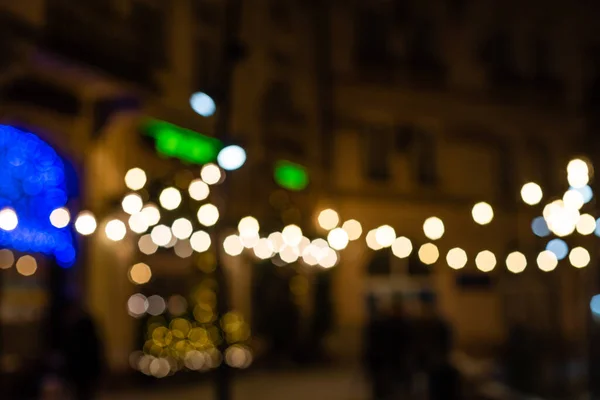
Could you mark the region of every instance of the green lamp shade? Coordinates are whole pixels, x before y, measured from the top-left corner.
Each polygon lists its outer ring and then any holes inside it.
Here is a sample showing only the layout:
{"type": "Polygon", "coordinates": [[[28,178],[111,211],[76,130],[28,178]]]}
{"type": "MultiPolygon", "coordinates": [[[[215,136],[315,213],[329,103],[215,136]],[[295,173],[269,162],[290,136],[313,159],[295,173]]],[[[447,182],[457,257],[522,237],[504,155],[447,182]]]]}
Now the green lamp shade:
{"type": "Polygon", "coordinates": [[[289,190],[298,191],[305,189],[309,183],[309,178],[307,170],[304,166],[290,162],[290,161],[281,160],[276,163],[274,173],[274,178],[277,184],[282,187],[289,190]]]}
{"type": "Polygon", "coordinates": [[[219,151],[223,148],[223,144],[219,140],[163,121],[151,120],[146,123],[143,130],[144,134],[154,138],[156,151],[164,156],[176,158],[189,163],[196,164],[204,164],[214,162],[217,158],[219,151]]]}

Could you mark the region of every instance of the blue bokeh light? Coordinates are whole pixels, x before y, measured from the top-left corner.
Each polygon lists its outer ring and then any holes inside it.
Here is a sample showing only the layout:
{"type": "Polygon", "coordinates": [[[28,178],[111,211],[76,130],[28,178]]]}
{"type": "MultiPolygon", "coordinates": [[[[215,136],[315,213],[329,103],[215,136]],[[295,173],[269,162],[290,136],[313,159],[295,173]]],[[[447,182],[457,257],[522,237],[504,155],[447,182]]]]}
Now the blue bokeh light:
{"type": "Polygon", "coordinates": [[[562,260],[568,255],[569,249],[567,244],[561,239],[557,238],[549,241],[546,247],[546,249],[554,254],[558,260],[562,260]]]}
{"type": "Polygon", "coordinates": [[[597,295],[593,296],[590,302],[590,308],[592,312],[596,317],[600,317],[600,295],[597,295]]]}
{"type": "Polygon", "coordinates": [[[205,117],[209,117],[213,115],[216,111],[216,105],[214,101],[210,96],[205,93],[201,92],[195,92],[190,98],[190,104],[193,110],[200,115],[205,117]]]}
{"type": "Polygon", "coordinates": [[[570,189],[575,190],[581,193],[583,197],[584,201],[584,203],[587,203],[591,201],[593,197],[593,192],[592,188],[588,185],[586,185],[580,188],[575,188],[571,187],[570,189]]]}
{"type": "Polygon", "coordinates": [[[12,207],[18,215],[19,224],[15,230],[8,232],[0,230],[0,247],[9,248],[24,252],[37,252],[54,256],[61,267],[71,267],[74,263],[77,256],[71,232],[68,228],[58,229],[51,225],[49,217],[53,210],[66,205],[68,196],[64,163],[52,148],[35,135],[6,125],[0,125],[0,207],[12,207]]]}
{"type": "Polygon", "coordinates": [[[533,219],[531,226],[533,232],[536,236],[540,237],[544,237],[549,236],[551,232],[550,231],[546,222],[543,217],[540,216],[533,219]]]}

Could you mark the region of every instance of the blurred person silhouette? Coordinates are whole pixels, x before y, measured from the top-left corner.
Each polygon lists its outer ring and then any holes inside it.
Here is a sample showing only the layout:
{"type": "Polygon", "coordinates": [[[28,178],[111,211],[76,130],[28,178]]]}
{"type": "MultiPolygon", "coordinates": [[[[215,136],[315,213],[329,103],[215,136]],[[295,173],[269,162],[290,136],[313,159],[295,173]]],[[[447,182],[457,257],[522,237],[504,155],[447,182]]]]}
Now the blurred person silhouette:
{"type": "Polygon", "coordinates": [[[412,389],[412,378],[414,371],[414,324],[406,310],[402,299],[398,297],[393,300],[389,322],[387,324],[387,333],[389,336],[389,341],[387,351],[390,357],[389,367],[393,380],[393,398],[406,398],[412,389]]]}

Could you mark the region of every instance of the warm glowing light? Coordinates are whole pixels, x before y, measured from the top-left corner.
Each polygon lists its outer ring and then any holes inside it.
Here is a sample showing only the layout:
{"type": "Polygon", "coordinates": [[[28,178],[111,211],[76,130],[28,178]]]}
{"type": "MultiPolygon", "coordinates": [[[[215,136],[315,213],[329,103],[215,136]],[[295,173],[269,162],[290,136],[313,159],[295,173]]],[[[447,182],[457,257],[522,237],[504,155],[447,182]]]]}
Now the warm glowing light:
{"type": "Polygon", "coordinates": [[[347,232],[341,228],[335,228],[330,231],[327,238],[329,244],[333,249],[338,250],[342,250],[346,248],[349,242],[349,238],[347,232]]]}
{"type": "Polygon", "coordinates": [[[446,257],[446,260],[449,266],[450,267],[457,270],[464,268],[467,262],[467,254],[463,249],[459,248],[454,248],[449,250],[446,257]]]}
{"type": "Polygon", "coordinates": [[[140,317],[145,314],[148,309],[149,304],[148,303],[148,299],[142,294],[137,294],[131,295],[127,303],[128,310],[130,314],[135,317],[140,317]]]}
{"type": "MultiPolygon", "coordinates": [[[[162,297],[157,295],[152,296],[148,297],[148,306],[147,313],[153,316],[157,316],[160,315],[166,311],[166,302],[162,297]]],[[[167,369],[163,376],[167,376],[169,369],[167,369]]],[[[151,365],[151,371],[152,369],[152,363],[151,365]]],[[[169,366],[168,362],[166,365],[169,366]]]]}
{"type": "Polygon", "coordinates": [[[362,227],[359,221],[352,219],[347,221],[342,225],[342,229],[344,229],[348,235],[349,240],[351,241],[358,240],[362,234],[362,227]]]}
{"type": "Polygon", "coordinates": [[[205,252],[210,248],[211,244],[211,240],[210,236],[207,232],[201,231],[197,231],[191,236],[190,241],[191,246],[193,250],[199,253],[205,252]]]}
{"type": "Polygon", "coordinates": [[[238,230],[241,236],[254,236],[258,235],[260,228],[259,221],[258,223],[257,219],[251,216],[243,217],[238,224],[238,230]]]}
{"type": "Polygon", "coordinates": [[[589,175],[589,171],[588,164],[584,161],[581,159],[574,159],[569,162],[569,163],[567,167],[567,171],[568,175],[589,175]]]}
{"type": "Polygon", "coordinates": [[[491,272],[495,268],[497,261],[495,255],[490,250],[485,250],[478,253],[475,260],[476,266],[480,271],[485,272],[491,272]]]}
{"type": "Polygon", "coordinates": [[[224,148],[219,152],[217,160],[220,167],[227,171],[231,171],[236,170],[243,166],[246,160],[246,154],[245,150],[241,147],[236,145],[231,145],[224,148]]]}
{"type": "Polygon", "coordinates": [[[87,211],[82,211],[78,216],[75,222],[75,228],[77,232],[83,235],[90,235],[94,233],[97,227],[97,223],[95,218],[92,213],[87,211]]]}
{"type": "Polygon", "coordinates": [[[155,253],[158,249],[158,245],[154,243],[150,234],[146,234],[148,235],[143,235],[138,241],[138,245],[139,249],[143,254],[150,255],[155,253]]]}
{"type": "Polygon", "coordinates": [[[154,243],[158,246],[167,246],[171,241],[173,237],[172,232],[170,228],[166,226],[161,224],[154,227],[151,232],[151,238],[154,243]]]}
{"type": "Polygon", "coordinates": [[[288,225],[283,229],[282,234],[283,239],[286,245],[294,247],[299,245],[302,239],[303,235],[301,228],[295,225],[288,225]]]}
{"type": "Polygon", "coordinates": [[[115,219],[108,222],[105,227],[105,233],[108,239],[115,242],[120,241],[125,237],[127,231],[124,223],[117,219],[115,219]]]}
{"type": "Polygon", "coordinates": [[[537,258],[537,262],[539,269],[545,272],[549,272],[554,270],[558,264],[558,260],[556,256],[553,252],[547,250],[543,250],[545,251],[540,252],[537,258]]]}
{"type": "Polygon", "coordinates": [[[213,115],[216,111],[216,105],[213,99],[207,94],[203,92],[196,92],[191,95],[190,100],[190,105],[195,112],[204,117],[209,117],[213,115]]]}
{"type": "Polygon", "coordinates": [[[157,225],[160,221],[161,216],[160,213],[159,209],[153,204],[149,204],[145,206],[144,206],[141,212],[148,226],[152,226],[157,225]]]}
{"type": "Polygon", "coordinates": [[[408,257],[411,253],[413,249],[412,242],[407,238],[402,236],[395,239],[394,243],[392,245],[392,252],[396,257],[400,258],[404,258],[408,257]]]}
{"type": "Polygon", "coordinates": [[[371,249],[376,251],[381,249],[383,248],[379,243],[376,238],[376,229],[372,229],[374,230],[369,231],[366,236],[366,240],[367,246],[371,249]]]}
{"type": "Polygon", "coordinates": [[[50,215],[50,221],[53,226],[60,229],[67,227],[70,222],[71,217],[69,212],[65,207],[59,208],[52,211],[50,215]]]}
{"type": "Polygon", "coordinates": [[[177,256],[181,258],[187,258],[192,256],[194,252],[194,251],[189,240],[178,240],[175,245],[174,247],[174,251],[177,256]]]}
{"type": "Polygon", "coordinates": [[[171,229],[174,237],[178,239],[183,240],[188,239],[191,235],[193,231],[193,227],[191,221],[185,218],[179,218],[173,222],[171,229]]]}
{"type": "Polygon", "coordinates": [[[200,201],[204,200],[209,197],[210,192],[210,188],[205,182],[200,179],[196,179],[190,183],[188,190],[190,197],[196,201],[200,201]]]}
{"type": "Polygon", "coordinates": [[[439,252],[438,247],[431,243],[428,243],[421,246],[418,252],[418,255],[421,262],[427,265],[431,265],[438,261],[439,256],[439,252]]]}
{"type": "Polygon", "coordinates": [[[332,209],[325,209],[319,213],[318,218],[318,222],[320,227],[325,230],[331,230],[336,227],[337,227],[340,221],[339,214],[332,209]]]}
{"type": "Polygon", "coordinates": [[[443,222],[440,218],[436,217],[430,217],[424,222],[423,229],[425,236],[432,240],[437,240],[441,238],[444,234],[445,230],[443,222]]]}
{"type": "Polygon", "coordinates": [[[493,209],[489,203],[481,202],[474,205],[472,209],[472,217],[476,223],[482,225],[486,225],[490,223],[493,219],[494,215],[493,209]]]}
{"type": "Polygon", "coordinates": [[[140,212],[143,206],[143,201],[140,195],[134,193],[130,193],[123,198],[122,203],[122,207],[124,211],[128,214],[132,215],[140,212]]]}
{"type": "Polygon", "coordinates": [[[244,247],[248,249],[254,248],[258,243],[260,239],[260,237],[257,232],[254,234],[249,234],[241,236],[240,235],[240,240],[241,240],[244,247]]]}
{"type": "Polygon", "coordinates": [[[206,165],[202,167],[201,172],[201,177],[204,182],[209,185],[213,185],[219,183],[222,178],[222,172],[220,168],[216,165],[211,163],[206,165]]]}
{"type": "Polygon", "coordinates": [[[146,173],[142,169],[138,168],[133,168],[128,171],[125,176],[125,183],[128,188],[135,191],[142,189],[145,185],[147,181],[146,173]]]}
{"type": "Polygon", "coordinates": [[[576,229],[579,234],[584,235],[590,235],[595,232],[596,228],[596,221],[594,217],[589,214],[582,214],[579,219],[576,225],[576,229]]]}
{"type": "Polygon", "coordinates": [[[14,262],[16,260],[12,251],[8,249],[1,249],[0,252],[0,269],[6,269],[11,268],[14,262]]]}
{"type": "Polygon", "coordinates": [[[244,247],[240,239],[237,235],[231,235],[226,237],[223,243],[224,250],[228,255],[232,256],[236,256],[240,255],[243,251],[244,247]]]}
{"type": "Polygon", "coordinates": [[[585,248],[581,247],[577,247],[572,249],[569,255],[569,260],[572,266],[579,268],[583,268],[589,265],[591,259],[590,254],[585,248]]]}
{"type": "Polygon", "coordinates": [[[571,189],[566,191],[563,197],[563,203],[565,207],[570,208],[578,209],[578,210],[582,208],[584,204],[584,199],[582,193],[575,189],[571,189]]]}
{"type": "Polygon", "coordinates": [[[286,245],[279,253],[280,259],[287,263],[293,263],[297,261],[299,257],[299,252],[297,248],[289,245],[286,245]]]}
{"type": "Polygon", "coordinates": [[[0,229],[7,231],[12,231],[17,228],[19,222],[18,217],[15,211],[11,208],[6,207],[0,211],[0,229]]]}
{"type": "Polygon", "coordinates": [[[549,229],[558,236],[563,237],[572,234],[575,230],[580,217],[578,209],[566,207],[563,201],[557,200],[547,205],[544,209],[543,213],[549,229]]]}
{"type": "Polygon", "coordinates": [[[567,178],[569,185],[574,188],[577,189],[581,188],[585,186],[589,183],[589,176],[587,175],[569,174],[567,178]]]}
{"type": "Polygon", "coordinates": [[[272,232],[268,237],[269,241],[270,241],[275,252],[279,252],[285,245],[285,240],[284,242],[283,235],[279,232],[272,232]]]}
{"type": "Polygon", "coordinates": [[[24,276],[30,276],[34,274],[37,270],[37,262],[34,257],[28,255],[20,257],[16,264],[16,269],[18,273],[24,276]]]}
{"type": "Polygon", "coordinates": [[[384,225],[376,229],[375,234],[375,238],[378,244],[382,247],[389,247],[393,244],[396,237],[396,233],[393,227],[388,225],[384,225]]]}
{"type": "Polygon", "coordinates": [[[555,255],[558,260],[562,260],[568,255],[569,251],[568,245],[561,239],[555,238],[557,239],[550,240],[546,246],[546,250],[551,252],[555,255]]]}
{"type": "Polygon", "coordinates": [[[219,210],[215,205],[211,204],[203,204],[199,209],[197,215],[198,221],[203,225],[208,227],[212,226],[216,224],[219,218],[219,210]]]}
{"type": "Polygon", "coordinates": [[[336,265],[339,259],[339,258],[336,252],[332,249],[328,247],[327,247],[323,249],[322,250],[322,257],[319,262],[320,266],[327,269],[332,268],[336,265]]]}
{"type": "Polygon", "coordinates": [[[526,258],[522,253],[518,252],[511,252],[507,257],[506,261],[507,269],[511,272],[517,274],[523,272],[527,266],[527,262],[526,258]]]}
{"type": "Polygon", "coordinates": [[[263,259],[267,259],[273,256],[274,252],[270,241],[269,240],[265,238],[261,238],[253,248],[254,253],[258,258],[263,259]]]}
{"type": "Polygon", "coordinates": [[[173,187],[165,188],[161,193],[159,197],[159,201],[162,207],[167,210],[175,210],[181,204],[182,198],[181,194],[179,190],[173,187]]]}
{"type": "Polygon", "coordinates": [[[129,277],[132,283],[139,285],[145,284],[149,282],[152,276],[151,270],[149,266],[143,263],[139,263],[132,266],[129,271],[129,277]]]}
{"type": "Polygon", "coordinates": [[[537,205],[541,201],[543,197],[543,193],[541,187],[537,184],[533,182],[529,182],[524,185],[521,190],[521,196],[524,202],[529,205],[537,205]]]}
{"type": "Polygon", "coordinates": [[[139,234],[143,233],[147,231],[149,227],[145,217],[141,212],[130,216],[129,220],[128,221],[129,228],[134,232],[139,234]]]}

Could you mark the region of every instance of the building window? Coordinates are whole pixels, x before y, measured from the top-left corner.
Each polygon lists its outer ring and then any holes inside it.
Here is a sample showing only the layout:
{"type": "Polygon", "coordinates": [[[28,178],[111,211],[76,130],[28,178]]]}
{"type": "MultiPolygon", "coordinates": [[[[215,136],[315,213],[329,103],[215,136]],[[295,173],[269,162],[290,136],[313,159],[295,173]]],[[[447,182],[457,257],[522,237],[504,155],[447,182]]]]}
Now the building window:
{"type": "Polygon", "coordinates": [[[381,182],[389,180],[391,176],[390,169],[391,147],[389,143],[389,129],[381,127],[376,127],[367,130],[366,135],[366,174],[368,179],[381,182]]]}

